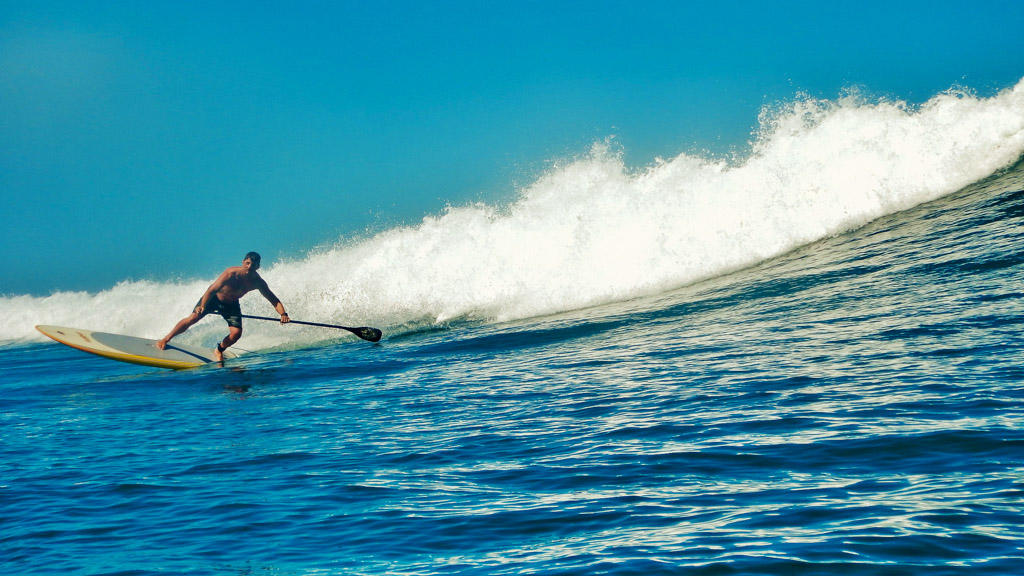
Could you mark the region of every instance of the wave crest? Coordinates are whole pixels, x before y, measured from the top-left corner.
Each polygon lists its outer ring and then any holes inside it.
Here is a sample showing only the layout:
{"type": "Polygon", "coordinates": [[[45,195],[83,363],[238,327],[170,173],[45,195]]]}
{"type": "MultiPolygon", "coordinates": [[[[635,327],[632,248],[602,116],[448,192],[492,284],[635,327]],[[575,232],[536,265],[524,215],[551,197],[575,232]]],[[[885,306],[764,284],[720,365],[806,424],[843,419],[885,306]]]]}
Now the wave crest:
{"type": "MultiPolygon", "coordinates": [[[[637,171],[626,168],[620,152],[606,142],[596,144],[585,156],[553,166],[508,206],[472,205],[446,208],[442,214],[425,217],[419,225],[392,229],[358,242],[344,240],[316,249],[301,259],[276,263],[263,273],[295,318],[386,327],[447,322],[453,319],[508,320],[569,310],[656,293],[742,268],[816,240],[856,228],[876,218],[952,193],[1018,161],[1024,151],[1024,81],[986,100],[962,91],[944,92],[918,107],[891,101],[869,102],[855,93],[833,101],[804,98],[763,112],[750,156],[731,163],[684,154],[637,171]]],[[[0,313],[11,320],[0,332],[0,342],[36,339],[34,324],[47,323],[154,336],[163,335],[205,289],[205,282],[177,283],[125,282],[99,294],[59,293],[43,298],[20,296],[0,298],[0,313]]],[[[257,347],[279,345],[285,338],[280,331],[247,326],[247,345],[257,347]]],[[[249,295],[242,306],[257,313],[266,302],[249,295]]],[[[318,331],[307,339],[326,338],[318,331]]],[[[190,338],[204,338],[202,329],[190,338]]]]}

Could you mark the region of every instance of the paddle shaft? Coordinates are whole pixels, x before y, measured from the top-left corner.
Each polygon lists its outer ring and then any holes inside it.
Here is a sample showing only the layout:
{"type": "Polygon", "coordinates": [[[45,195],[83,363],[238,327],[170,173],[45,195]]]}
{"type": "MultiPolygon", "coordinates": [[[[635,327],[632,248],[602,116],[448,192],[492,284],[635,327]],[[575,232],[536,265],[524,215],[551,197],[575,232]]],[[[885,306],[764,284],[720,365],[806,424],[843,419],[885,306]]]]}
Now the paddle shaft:
{"type": "MultiPolygon", "coordinates": [[[[289,320],[289,323],[319,327],[332,328],[345,330],[351,332],[361,338],[374,342],[379,341],[382,335],[381,331],[377,329],[368,327],[349,327],[322,323],[294,320],[289,320]]],[[[280,322],[279,318],[256,316],[242,314],[243,318],[280,322]]]]}

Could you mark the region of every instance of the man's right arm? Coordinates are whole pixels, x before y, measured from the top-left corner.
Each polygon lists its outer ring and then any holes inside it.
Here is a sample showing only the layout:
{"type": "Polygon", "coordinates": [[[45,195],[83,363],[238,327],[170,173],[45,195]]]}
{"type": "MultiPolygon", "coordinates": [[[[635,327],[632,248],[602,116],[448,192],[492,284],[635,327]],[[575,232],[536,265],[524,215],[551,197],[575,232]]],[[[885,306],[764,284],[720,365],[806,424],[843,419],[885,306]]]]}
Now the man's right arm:
{"type": "Polygon", "coordinates": [[[221,289],[229,277],[230,269],[224,271],[208,288],[200,300],[199,304],[194,311],[197,314],[201,315],[209,303],[210,298],[221,289]]]}

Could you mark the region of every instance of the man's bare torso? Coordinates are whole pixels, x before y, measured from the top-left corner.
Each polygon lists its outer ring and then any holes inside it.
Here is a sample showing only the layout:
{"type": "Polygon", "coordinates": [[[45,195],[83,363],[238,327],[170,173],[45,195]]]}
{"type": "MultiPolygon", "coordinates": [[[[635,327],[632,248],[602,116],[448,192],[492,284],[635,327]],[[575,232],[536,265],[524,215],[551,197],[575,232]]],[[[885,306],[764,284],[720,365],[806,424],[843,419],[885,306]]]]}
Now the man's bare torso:
{"type": "Polygon", "coordinates": [[[255,270],[247,271],[242,266],[227,268],[218,281],[219,285],[214,293],[216,294],[219,300],[226,303],[235,302],[250,291],[258,290],[265,286],[265,282],[255,270]]]}

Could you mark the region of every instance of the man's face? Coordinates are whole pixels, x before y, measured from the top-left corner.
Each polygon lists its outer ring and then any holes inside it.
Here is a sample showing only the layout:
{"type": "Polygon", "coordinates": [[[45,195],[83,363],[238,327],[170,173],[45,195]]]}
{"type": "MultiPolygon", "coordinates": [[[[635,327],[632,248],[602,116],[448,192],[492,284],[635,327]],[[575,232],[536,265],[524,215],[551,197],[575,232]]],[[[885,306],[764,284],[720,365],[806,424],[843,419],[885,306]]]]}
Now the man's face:
{"type": "Polygon", "coordinates": [[[251,259],[245,258],[242,264],[243,268],[247,271],[252,270],[254,271],[259,269],[259,264],[253,263],[251,259]]]}

